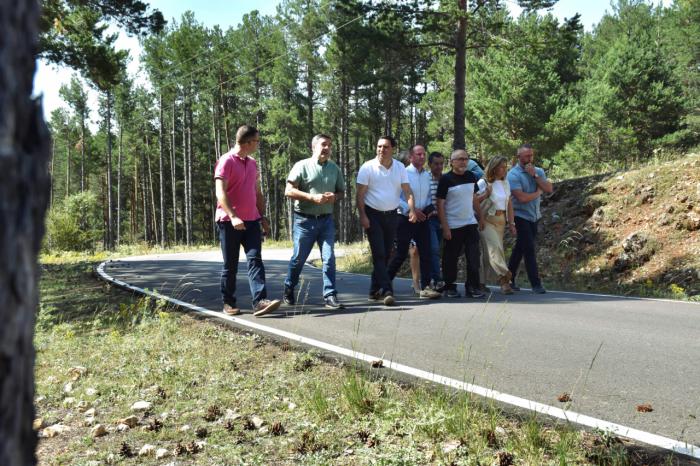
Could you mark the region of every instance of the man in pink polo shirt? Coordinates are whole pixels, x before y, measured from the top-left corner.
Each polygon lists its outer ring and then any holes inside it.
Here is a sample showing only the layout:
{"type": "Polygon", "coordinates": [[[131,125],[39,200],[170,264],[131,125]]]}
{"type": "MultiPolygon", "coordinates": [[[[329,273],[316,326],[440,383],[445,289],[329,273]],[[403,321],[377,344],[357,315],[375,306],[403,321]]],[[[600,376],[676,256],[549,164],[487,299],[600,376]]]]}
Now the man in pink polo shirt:
{"type": "Polygon", "coordinates": [[[236,305],[236,277],[238,266],[240,246],[242,245],[247,258],[248,274],[253,306],[254,316],[261,316],[277,309],[280,305],[280,300],[267,300],[264,265],[261,258],[262,230],[269,233],[269,221],[260,214],[265,211],[265,201],[261,189],[256,161],[248,156],[257,150],[259,142],[259,131],[254,127],[245,124],[237,130],[235,147],[218,160],[214,173],[217,201],[216,216],[224,262],[221,275],[221,290],[224,304],[223,312],[228,315],[240,314],[240,310],[236,305]]]}

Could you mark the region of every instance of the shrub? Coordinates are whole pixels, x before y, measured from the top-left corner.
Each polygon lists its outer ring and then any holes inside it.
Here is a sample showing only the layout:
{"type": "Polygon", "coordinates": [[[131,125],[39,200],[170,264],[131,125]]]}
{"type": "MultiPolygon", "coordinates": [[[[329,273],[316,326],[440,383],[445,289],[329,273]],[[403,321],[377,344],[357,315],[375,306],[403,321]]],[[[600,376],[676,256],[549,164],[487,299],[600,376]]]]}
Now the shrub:
{"type": "Polygon", "coordinates": [[[101,239],[103,234],[102,215],[101,208],[95,195],[89,192],[75,194],[67,197],[49,211],[46,226],[46,239],[45,245],[47,249],[55,251],[94,251],[96,243],[101,239]]]}

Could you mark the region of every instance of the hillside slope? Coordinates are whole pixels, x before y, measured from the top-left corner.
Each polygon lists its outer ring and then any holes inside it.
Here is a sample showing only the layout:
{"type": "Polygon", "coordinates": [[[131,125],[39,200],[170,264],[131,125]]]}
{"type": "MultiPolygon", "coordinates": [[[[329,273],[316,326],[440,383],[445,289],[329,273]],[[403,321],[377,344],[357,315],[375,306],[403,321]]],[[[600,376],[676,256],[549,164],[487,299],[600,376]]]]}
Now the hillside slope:
{"type": "MultiPolygon", "coordinates": [[[[700,299],[700,154],[695,153],[673,161],[652,165],[626,172],[619,172],[563,181],[555,184],[553,193],[543,199],[539,243],[538,262],[545,285],[553,288],[573,290],[590,290],[620,294],[647,295],[700,299]]],[[[527,281],[522,269],[518,281],[526,285],[527,281]]]]}

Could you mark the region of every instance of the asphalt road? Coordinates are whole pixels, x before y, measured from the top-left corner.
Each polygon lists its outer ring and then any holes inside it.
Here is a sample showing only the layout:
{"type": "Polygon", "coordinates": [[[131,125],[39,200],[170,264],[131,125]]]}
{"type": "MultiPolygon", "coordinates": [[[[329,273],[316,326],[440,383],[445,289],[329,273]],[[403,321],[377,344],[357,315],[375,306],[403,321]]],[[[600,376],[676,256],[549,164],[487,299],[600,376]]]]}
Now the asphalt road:
{"type": "MultiPolygon", "coordinates": [[[[682,302],[556,292],[539,295],[524,291],[506,297],[495,291],[486,301],[464,298],[427,301],[411,297],[409,280],[397,279],[394,284],[398,305],[390,309],[367,301],[369,277],[338,272],[339,299],[349,307],[341,312],[322,308],[320,270],[305,266],[297,307],[282,307],[275,313],[256,319],[244,308],[251,308],[245,264],[240,263],[237,302],[244,310],[244,319],[340,346],[545,404],[565,408],[556,398],[566,392],[573,398],[567,409],[603,420],[700,446],[700,305],[682,302]],[[636,406],[649,403],[654,411],[639,414],[636,406]]],[[[220,255],[218,251],[128,258],[107,263],[104,271],[116,279],[213,310],[221,309],[219,287],[220,255]]],[[[269,297],[281,298],[289,251],[264,251],[269,297]]]]}

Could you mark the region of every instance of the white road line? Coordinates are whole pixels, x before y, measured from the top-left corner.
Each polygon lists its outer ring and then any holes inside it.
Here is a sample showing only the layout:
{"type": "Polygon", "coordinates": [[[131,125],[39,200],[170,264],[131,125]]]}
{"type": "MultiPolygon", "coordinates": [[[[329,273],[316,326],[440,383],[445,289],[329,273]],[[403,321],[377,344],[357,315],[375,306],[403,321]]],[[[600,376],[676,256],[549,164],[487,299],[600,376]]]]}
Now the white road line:
{"type": "Polygon", "coordinates": [[[585,415],[540,403],[436,374],[356,351],[239,318],[225,315],[221,312],[212,311],[202,307],[163,295],[157,292],[140,288],[109,276],[103,269],[108,262],[103,262],[97,268],[98,275],[106,281],[127,289],[181,306],[202,314],[229,321],[241,326],[271,334],[296,342],[369,363],[380,359],[386,368],[421,379],[471,393],[507,404],[564,420],[580,425],[609,432],[641,442],[695,458],[700,459],[700,447],[687,443],[585,415]]]}

